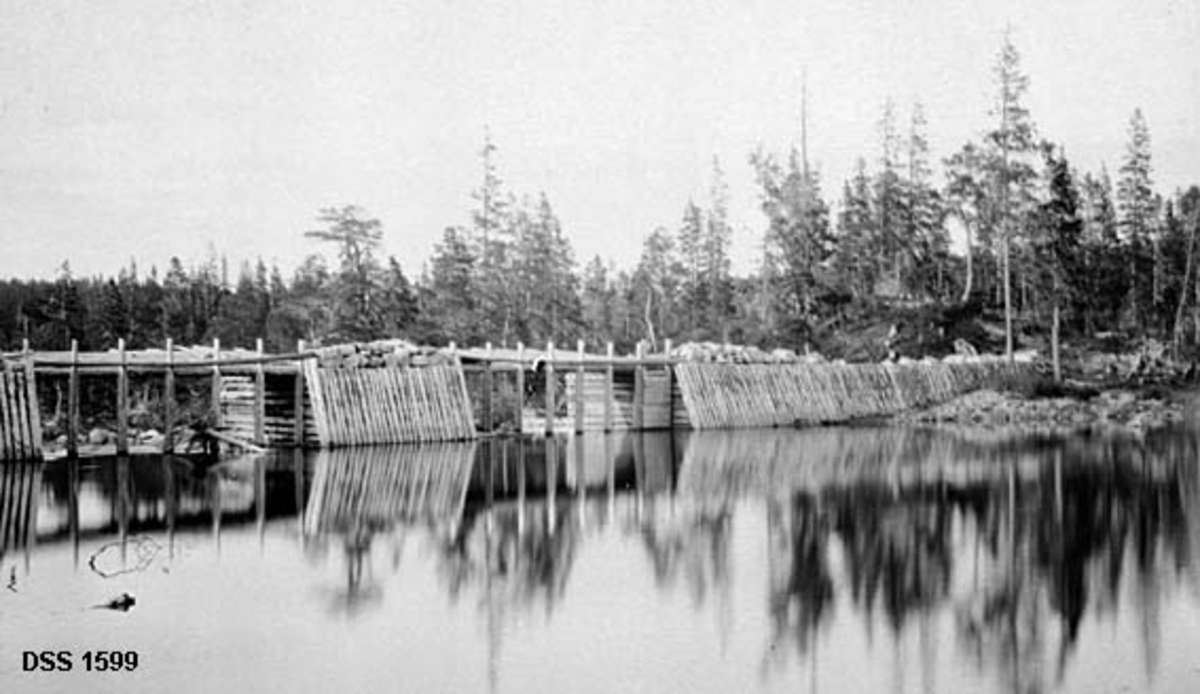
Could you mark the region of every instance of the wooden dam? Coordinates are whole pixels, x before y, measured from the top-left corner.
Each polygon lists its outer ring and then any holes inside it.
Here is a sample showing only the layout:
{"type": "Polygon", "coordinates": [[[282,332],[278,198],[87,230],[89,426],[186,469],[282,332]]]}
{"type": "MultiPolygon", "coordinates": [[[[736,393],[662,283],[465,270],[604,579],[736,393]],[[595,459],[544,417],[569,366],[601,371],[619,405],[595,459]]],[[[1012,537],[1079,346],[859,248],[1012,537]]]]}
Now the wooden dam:
{"type": "Polygon", "coordinates": [[[668,340],[663,353],[648,353],[641,345],[633,355],[616,355],[610,343],[605,354],[587,354],[582,343],[569,352],[549,343],[545,349],[429,348],[394,340],[307,349],[303,342],[293,354],[266,354],[260,341],[255,350],[222,350],[221,345],[181,348],[168,341],[163,349],[96,352],[23,350],[0,358],[0,460],[27,460],[43,458],[43,426],[68,458],[79,455],[82,443],[97,438],[96,426],[85,432],[83,406],[105,411],[111,427],[90,444],[107,444],[123,455],[137,444],[170,453],[183,445],[184,433],[252,450],[282,446],[325,448],[393,443],[468,440],[481,435],[581,433],[592,431],[772,427],[835,422],[894,414],[939,403],[1029,365],[989,357],[954,363],[931,360],[904,363],[850,364],[798,359],[773,363],[736,363],[675,357],[668,340]],[[157,427],[133,426],[150,419],[157,427]],[[161,433],[146,439],[146,428],[161,433]]]}

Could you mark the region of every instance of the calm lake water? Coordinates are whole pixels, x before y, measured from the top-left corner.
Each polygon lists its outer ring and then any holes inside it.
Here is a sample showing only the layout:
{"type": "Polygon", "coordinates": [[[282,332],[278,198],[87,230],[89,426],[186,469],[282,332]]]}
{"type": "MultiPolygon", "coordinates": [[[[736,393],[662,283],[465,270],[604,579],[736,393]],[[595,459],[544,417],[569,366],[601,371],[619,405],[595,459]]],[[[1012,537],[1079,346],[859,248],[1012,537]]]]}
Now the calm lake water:
{"type": "Polygon", "coordinates": [[[160,457],[3,466],[0,505],[4,533],[0,572],[0,681],[4,691],[153,691],[674,692],[788,691],[825,692],[1200,692],[1200,439],[1191,431],[1162,432],[1144,438],[890,428],[824,428],[565,439],[363,449],[242,459],[210,467],[160,457]],[[81,656],[87,650],[137,652],[138,668],[131,672],[85,672],[81,656]],[[23,651],[70,651],[71,672],[24,672],[23,651]],[[94,608],[125,592],[137,600],[128,612],[94,608]]]}

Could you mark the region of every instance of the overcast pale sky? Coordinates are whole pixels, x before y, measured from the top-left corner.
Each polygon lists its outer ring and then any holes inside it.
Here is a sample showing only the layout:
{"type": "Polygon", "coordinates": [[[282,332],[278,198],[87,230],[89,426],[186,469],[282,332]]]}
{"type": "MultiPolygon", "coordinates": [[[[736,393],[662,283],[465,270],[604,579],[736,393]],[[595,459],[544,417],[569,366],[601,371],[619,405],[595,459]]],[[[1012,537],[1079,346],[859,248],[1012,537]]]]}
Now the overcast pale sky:
{"type": "Polygon", "coordinates": [[[63,259],[79,274],[111,273],[134,256],[142,267],[163,266],[172,254],[194,263],[212,246],[235,262],[260,256],[289,270],[316,246],[302,238],[320,207],[356,203],[384,222],[386,248],[415,276],[445,226],[467,222],[485,128],[494,134],[501,177],[515,193],[547,192],[582,262],[596,253],[625,265],[635,262],[642,237],[658,225],[675,229],[687,198],[705,199],[713,155],[720,157],[732,188],[738,270],[747,268],[763,226],[746,156],[759,144],[776,151],[798,141],[802,73],[808,72],[810,157],[821,169],[827,198],[833,199],[858,156],[877,157],[876,124],[886,97],[894,98],[904,119],[913,98],[924,102],[935,159],[987,128],[992,64],[1008,23],[1032,84],[1026,101],[1042,134],[1063,145],[1078,168],[1119,167],[1131,111],[1141,106],[1151,129],[1155,183],[1162,192],[1200,181],[1200,4],[1192,0],[1106,0],[973,2],[954,0],[803,0],[707,2],[648,0],[505,2],[366,0],[319,1],[5,0],[0,10],[0,277],[52,277],[63,259]]]}

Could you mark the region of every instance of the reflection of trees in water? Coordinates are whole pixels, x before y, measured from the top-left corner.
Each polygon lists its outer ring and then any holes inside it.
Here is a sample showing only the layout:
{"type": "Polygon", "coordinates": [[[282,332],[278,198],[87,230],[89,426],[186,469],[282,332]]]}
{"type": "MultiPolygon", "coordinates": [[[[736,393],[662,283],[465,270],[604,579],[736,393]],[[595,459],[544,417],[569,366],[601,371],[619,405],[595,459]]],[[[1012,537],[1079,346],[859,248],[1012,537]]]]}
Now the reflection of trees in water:
{"type": "Polygon", "coordinates": [[[952,568],[951,520],[952,508],[943,489],[924,490],[899,500],[888,490],[878,487],[868,486],[858,491],[838,490],[824,494],[823,500],[831,509],[835,531],[844,549],[846,569],[851,598],[865,613],[869,624],[880,602],[892,630],[899,631],[912,614],[926,611],[945,598],[949,590],[952,568]]]}
{"type": "Polygon", "coordinates": [[[808,495],[796,494],[786,501],[768,500],[767,521],[769,547],[768,590],[767,598],[771,624],[770,647],[780,657],[784,656],[789,642],[802,656],[812,648],[818,629],[831,617],[834,600],[834,583],[828,560],[828,547],[833,527],[833,516],[819,503],[808,495]]]}
{"type": "Polygon", "coordinates": [[[40,462],[0,462],[0,562],[10,550],[19,549],[28,551],[35,540],[37,510],[44,464],[40,462]]]}
{"type": "Polygon", "coordinates": [[[841,591],[869,629],[880,608],[897,640],[910,621],[950,607],[961,652],[982,672],[992,672],[1008,691],[1043,691],[1049,675],[1062,679],[1087,614],[1114,616],[1124,599],[1139,618],[1145,671],[1153,673],[1160,648],[1159,612],[1170,590],[1181,581],[1199,591],[1200,503],[1195,439],[1191,435],[1153,434],[1144,438],[986,435],[835,430],[812,433],[779,432],[750,437],[721,434],[695,436],[680,474],[681,493],[692,498],[729,500],[729,490],[766,499],[770,570],[767,584],[773,648],[786,640],[802,655],[811,651],[841,591]]]}
{"type": "Polygon", "coordinates": [[[683,577],[694,605],[700,607],[710,592],[726,589],[731,573],[730,547],[731,509],[709,509],[699,508],[664,514],[650,513],[637,527],[637,533],[649,556],[656,584],[661,589],[672,589],[683,577]]]}

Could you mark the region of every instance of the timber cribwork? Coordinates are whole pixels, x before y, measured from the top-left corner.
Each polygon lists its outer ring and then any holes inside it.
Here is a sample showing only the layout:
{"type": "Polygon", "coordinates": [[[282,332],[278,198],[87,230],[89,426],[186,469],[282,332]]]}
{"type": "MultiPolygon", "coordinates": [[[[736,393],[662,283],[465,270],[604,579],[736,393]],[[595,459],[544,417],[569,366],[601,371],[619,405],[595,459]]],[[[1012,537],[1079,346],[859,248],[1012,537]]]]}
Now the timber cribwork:
{"type": "Polygon", "coordinates": [[[692,428],[699,429],[784,426],[796,424],[846,421],[861,418],[893,415],[909,409],[928,407],[981,387],[993,379],[1029,366],[990,358],[969,363],[921,362],[907,364],[837,364],[833,363],[779,364],[680,363],[674,366],[692,428]]]}
{"type": "Polygon", "coordinates": [[[42,460],[42,435],[32,361],[26,358],[19,361],[0,360],[0,461],[42,460]]]}
{"type": "Polygon", "coordinates": [[[212,398],[186,413],[191,421],[205,422],[210,437],[252,451],[279,445],[327,447],[473,439],[482,432],[546,434],[598,431],[789,426],[887,415],[940,403],[1031,365],[981,357],[965,363],[928,361],[890,364],[842,364],[784,361],[775,353],[771,363],[693,361],[684,347],[676,354],[667,340],[661,353],[648,353],[642,344],[634,355],[617,356],[610,342],[605,354],[587,354],[581,341],[575,350],[561,350],[548,342],[545,350],[492,348],[469,349],[421,347],[399,340],[339,345],[278,355],[265,354],[261,339],[254,350],[222,350],[218,340],[209,347],[178,348],[169,339],[164,350],[127,351],[120,339],[116,350],[100,353],[28,351],[3,356],[0,385],[0,460],[41,459],[43,452],[34,376],[58,380],[56,391],[67,395],[65,412],[56,406],[54,423],[64,431],[65,455],[76,458],[82,436],[80,377],[102,375],[116,379],[115,432],[112,438],[118,455],[127,454],[137,432],[130,432],[132,374],[138,375],[143,401],[149,400],[147,384],[162,380],[162,452],[173,452],[176,434],[193,424],[181,420],[176,381],[186,376],[193,393],[198,380],[212,398]]]}
{"type": "Polygon", "coordinates": [[[321,368],[313,360],[304,364],[305,380],[309,390],[318,440],[322,447],[387,443],[459,440],[475,438],[476,433],[461,367],[449,365],[419,367],[351,368],[321,368]]]}

